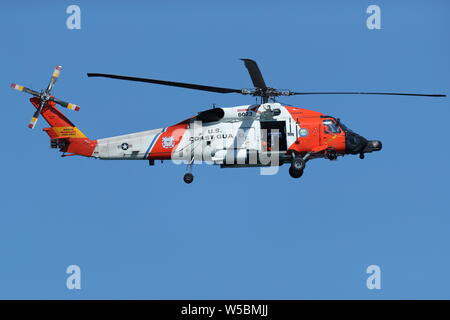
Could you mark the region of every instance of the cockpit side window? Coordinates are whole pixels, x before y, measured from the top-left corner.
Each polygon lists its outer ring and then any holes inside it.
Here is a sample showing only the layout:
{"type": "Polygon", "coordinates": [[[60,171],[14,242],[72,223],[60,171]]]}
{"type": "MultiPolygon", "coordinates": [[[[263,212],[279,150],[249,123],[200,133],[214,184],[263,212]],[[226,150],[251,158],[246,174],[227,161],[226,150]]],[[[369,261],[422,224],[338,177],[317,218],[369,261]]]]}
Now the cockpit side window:
{"type": "Polygon", "coordinates": [[[325,120],[323,120],[323,124],[325,127],[325,131],[327,131],[330,133],[336,134],[341,132],[341,130],[336,124],[333,120],[329,119],[325,120]]]}

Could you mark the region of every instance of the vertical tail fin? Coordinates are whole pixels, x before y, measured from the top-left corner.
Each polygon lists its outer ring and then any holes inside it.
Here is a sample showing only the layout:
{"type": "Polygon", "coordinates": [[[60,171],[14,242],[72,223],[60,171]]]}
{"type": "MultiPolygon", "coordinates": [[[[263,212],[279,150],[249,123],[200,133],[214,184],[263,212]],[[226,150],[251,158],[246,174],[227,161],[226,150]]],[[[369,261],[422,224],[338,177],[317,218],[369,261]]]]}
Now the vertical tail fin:
{"type": "MultiPolygon", "coordinates": [[[[98,141],[88,139],[86,135],[80,130],[63,114],[57,109],[55,103],[52,101],[48,101],[40,113],[51,127],[42,129],[50,136],[52,148],[58,148],[63,152],[71,153],[74,155],[91,156],[98,141]]],[[[36,108],[39,108],[40,102],[39,97],[34,97],[29,100],[36,108]]]]}

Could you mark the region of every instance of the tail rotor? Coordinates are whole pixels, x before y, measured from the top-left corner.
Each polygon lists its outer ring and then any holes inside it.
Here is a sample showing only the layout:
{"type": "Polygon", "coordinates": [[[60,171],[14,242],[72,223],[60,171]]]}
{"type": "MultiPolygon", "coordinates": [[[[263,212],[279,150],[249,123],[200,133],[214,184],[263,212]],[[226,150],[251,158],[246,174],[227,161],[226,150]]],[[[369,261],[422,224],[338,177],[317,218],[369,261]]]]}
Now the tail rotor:
{"type": "Polygon", "coordinates": [[[34,128],[39,117],[43,109],[48,101],[52,101],[61,106],[70,110],[79,111],[80,107],[77,105],[58,99],[51,95],[51,91],[53,88],[60,74],[62,67],[60,66],[56,66],[53,72],[52,76],[48,85],[46,89],[39,92],[33,90],[23,86],[15,84],[11,84],[11,88],[20,91],[24,92],[39,98],[40,99],[40,103],[32,118],[29,123],[28,127],[32,129],[34,128]]]}

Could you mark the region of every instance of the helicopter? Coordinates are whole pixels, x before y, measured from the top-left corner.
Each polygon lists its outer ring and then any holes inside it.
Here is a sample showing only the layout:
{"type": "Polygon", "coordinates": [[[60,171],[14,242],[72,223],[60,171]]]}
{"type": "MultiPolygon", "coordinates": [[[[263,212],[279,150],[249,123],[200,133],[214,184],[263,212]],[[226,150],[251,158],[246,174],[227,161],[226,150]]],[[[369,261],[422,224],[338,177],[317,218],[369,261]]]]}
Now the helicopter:
{"type": "Polygon", "coordinates": [[[376,140],[369,140],[348,128],[340,119],[320,112],[278,103],[276,98],[282,96],[311,95],[391,95],[433,97],[447,97],[443,94],[397,93],[383,92],[298,92],[287,90],[280,90],[267,86],[257,63],[250,59],[241,59],[244,63],[254,87],[250,89],[237,89],[101,73],[87,73],[87,77],[99,77],[140,82],[212,92],[225,94],[234,93],[256,97],[258,101],[254,104],[220,108],[216,107],[199,112],[194,116],[168,127],[99,139],[91,140],[58,109],[56,105],[79,112],[80,106],[56,98],[51,92],[62,70],[61,66],[55,67],[47,88],[39,92],[17,84],[11,84],[11,88],[33,95],[30,101],[36,110],[28,126],[34,128],[40,115],[51,125],[43,130],[49,135],[51,148],[59,149],[64,157],[77,155],[107,160],[146,160],[152,167],[156,160],[168,160],[179,161],[188,165],[182,180],[189,185],[193,180],[192,167],[194,163],[210,163],[225,168],[254,167],[278,167],[284,164],[289,164],[289,175],[294,178],[300,178],[303,174],[308,161],[321,158],[333,161],[345,155],[358,155],[362,159],[369,153],[381,151],[383,142],[376,140]]]}

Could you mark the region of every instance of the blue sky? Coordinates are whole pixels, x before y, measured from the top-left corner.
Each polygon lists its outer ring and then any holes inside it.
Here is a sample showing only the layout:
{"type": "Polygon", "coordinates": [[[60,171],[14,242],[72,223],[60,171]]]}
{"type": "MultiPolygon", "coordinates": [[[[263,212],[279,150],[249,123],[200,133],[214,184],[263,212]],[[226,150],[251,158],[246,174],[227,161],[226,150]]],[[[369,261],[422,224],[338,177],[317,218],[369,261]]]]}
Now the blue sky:
{"type": "Polygon", "coordinates": [[[213,105],[229,106],[253,103],[252,98],[85,77],[85,72],[105,72],[238,88],[251,86],[250,78],[239,58],[255,58],[270,86],[301,91],[385,91],[449,93],[450,83],[448,1],[278,1],[194,2],[170,1],[76,1],[4,2],[0,11],[1,58],[0,89],[3,107],[0,200],[0,298],[119,299],[242,299],[335,299],[450,298],[449,215],[448,182],[450,178],[448,137],[449,99],[377,96],[311,96],[286,98],[281,101],[340,117],[345,124],[365,137],[383,141],[383,150],[361,160],[357,157],[344,157],[335,162],[324,160],[310,161],[301,180],[290,179],[285,165],[276,176],[261,176],[258,169],[222,169],[210,166],[194,166],[195,182],[188,186],[181,181],[185,168],[167,162],[150,167],[143,161],[103,161],[79,157],[60,158],[57,151],[50,149],[42,118],[33,132],[26,127],[34,110],[24,94],[9,89],[11,81],[39,90],[47,85],[53,67],[59,63],[64,68],[53,92],[58,97],[80,105],[81,112],[63,111],[85,134],[94,139],[171,125],[213,105]],[[65,269],[73,263],[82,267],[82,290],[67,290],[65,269]],[[382,270],[382,290],[366,289],[366,268],[375,263],[382,270]],[[366,8],[371,4],[381,6],[382,30],[366,29],[366,8]],[[81,6],[81,30],[66,29],[66,8],[73,3],[81,6]]]}

